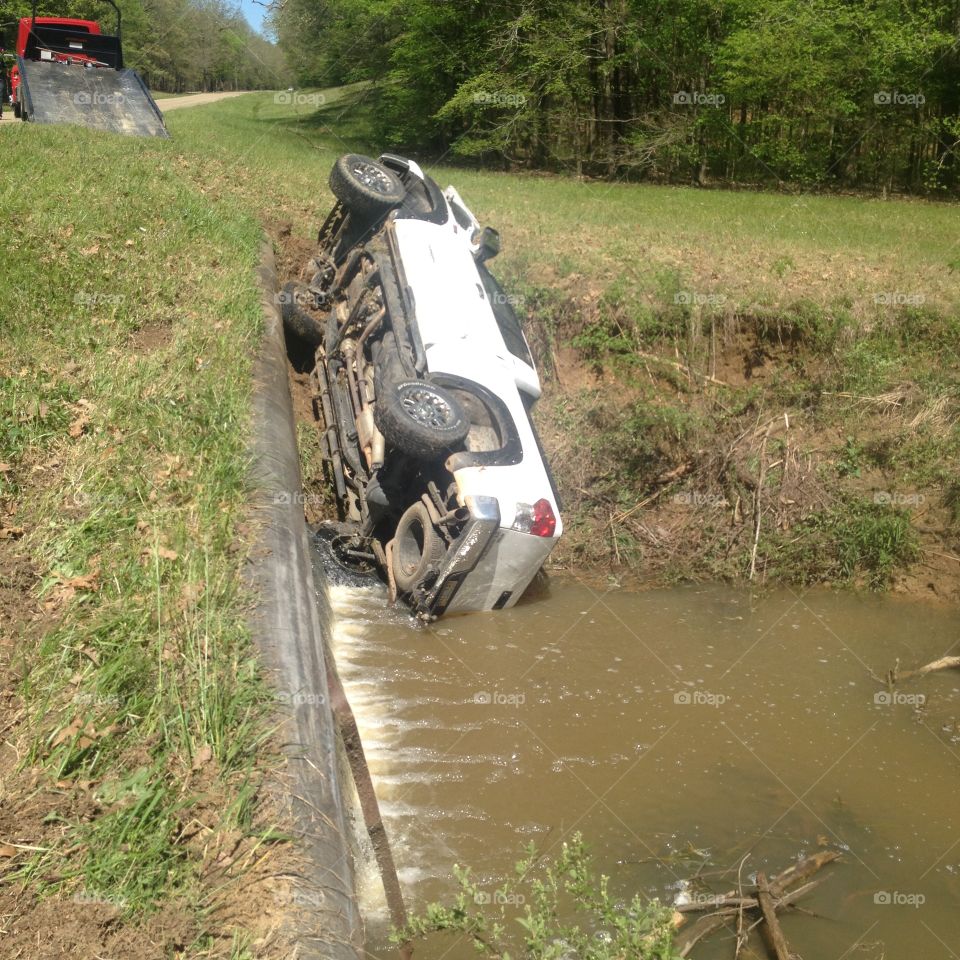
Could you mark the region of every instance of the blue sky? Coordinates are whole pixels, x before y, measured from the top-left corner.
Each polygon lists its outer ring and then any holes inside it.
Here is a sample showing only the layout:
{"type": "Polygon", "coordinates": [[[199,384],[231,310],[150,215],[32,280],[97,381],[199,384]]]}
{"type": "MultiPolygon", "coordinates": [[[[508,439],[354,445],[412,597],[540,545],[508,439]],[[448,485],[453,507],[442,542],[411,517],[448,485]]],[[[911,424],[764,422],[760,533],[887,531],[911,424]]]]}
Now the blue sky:
{"type": "Polygon", "coordinates": [[[238,0],[242,12],[245,18],[252,27],[258,32],[263,33],[262,23],[267,12],[267,8],[261,4],[254,2],[254,0],[238,0]]]}

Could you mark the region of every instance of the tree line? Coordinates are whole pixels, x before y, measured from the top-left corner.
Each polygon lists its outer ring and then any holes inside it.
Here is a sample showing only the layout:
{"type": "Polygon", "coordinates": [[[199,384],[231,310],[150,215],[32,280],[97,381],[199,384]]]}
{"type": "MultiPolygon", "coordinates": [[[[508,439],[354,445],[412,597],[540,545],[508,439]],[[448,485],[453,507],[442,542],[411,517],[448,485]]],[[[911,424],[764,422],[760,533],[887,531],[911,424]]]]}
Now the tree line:
{"type": "Polygon", "coordinates": [[[947,192],[960,188],[960,0],[457,0],[280,0],[271,22],[300,83],[325,86],[363,80],[373,85],[375,136],[389,146],[508,166],[561,170],[601,177],[772,185],[787,182],[811,188],[947,192]]]}
{"type": "MultiPolygon", "coordinates": [[[[168,92],[270,89],[285,88],[293,80],[283,54],[276,45],[255,32],[235,6],[222,0],[116,0],[121,10],[124,54],[127,65],[138,70],[151,89],[168,92]]],[[[42,0],[38,5],[38,15],[79,17],[98,21],[105,32],[114,32],[115,14],[109,4],[95,0],[42,0]]],[[[15,20],[31,13],[31,0],[6,0],[0,9],[5,48],[12,51],[15,41],[15,20]]]]}

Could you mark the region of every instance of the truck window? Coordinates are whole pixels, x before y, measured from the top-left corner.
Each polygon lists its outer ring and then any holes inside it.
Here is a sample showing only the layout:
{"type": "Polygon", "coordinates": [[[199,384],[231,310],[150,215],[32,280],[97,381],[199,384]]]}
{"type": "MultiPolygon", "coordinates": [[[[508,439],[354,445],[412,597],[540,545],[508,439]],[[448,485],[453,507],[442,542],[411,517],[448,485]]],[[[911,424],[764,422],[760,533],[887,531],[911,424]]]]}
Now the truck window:
{"type": "Polygon", "coordinates": [[[508,351],[523,362],[532,367],[533,363],[527,343],[519,320],[513,308],[510,297],[503,289],[495,278],[484,265],[480,264],[478,268],[483,284],[508,351]]]}

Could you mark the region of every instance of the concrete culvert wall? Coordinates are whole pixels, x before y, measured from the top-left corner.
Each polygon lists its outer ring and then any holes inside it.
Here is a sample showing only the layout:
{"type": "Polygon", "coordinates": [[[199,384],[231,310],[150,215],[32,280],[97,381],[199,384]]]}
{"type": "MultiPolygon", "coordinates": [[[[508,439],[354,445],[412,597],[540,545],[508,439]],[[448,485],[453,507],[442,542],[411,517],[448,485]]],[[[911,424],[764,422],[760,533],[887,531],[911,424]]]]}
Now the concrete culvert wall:
{"type": "Polygon", "coordinates": [[[253,413],[253,477],[256,488],[255,515],[259,530],[259,549],[254,559],[253,580],[261,598],[252,625],[268,677],[276,692],[281,714],[281,735],[287,757],[286,803],[303,863],[290,894],[289,933],[298,945],[297,957],[330,960],[357,960],[363,953],[362,923],[356,899],[350,828],[344,807],[336,728],[327,687],[323,627],[318,606],[309,537],[302,510],[301,479],[281,318],[276,301],[277,279],[273,248],[265,243],[258,272],[263,294],[265,334],[255,369],[253,413]]]}

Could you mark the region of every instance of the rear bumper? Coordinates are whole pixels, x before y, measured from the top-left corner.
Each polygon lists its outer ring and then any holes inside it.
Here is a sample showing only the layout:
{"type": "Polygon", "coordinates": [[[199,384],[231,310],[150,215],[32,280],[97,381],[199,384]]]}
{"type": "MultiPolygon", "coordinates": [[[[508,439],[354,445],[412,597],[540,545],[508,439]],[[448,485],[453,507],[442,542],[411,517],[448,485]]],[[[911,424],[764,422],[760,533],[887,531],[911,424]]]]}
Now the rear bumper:
{"type": "Polygon", "coordinates": [[[541,538],[501,526],[497,499],[490,497],[467,497],[471,517],[459,539],[450,549],[436,581],[428,593],[414,604],[415,612],[422,618],[432,620],[447,612],[460,612],[501,609],[513,606],[519,599],[553,549],[557,538],[541,538]]]}

